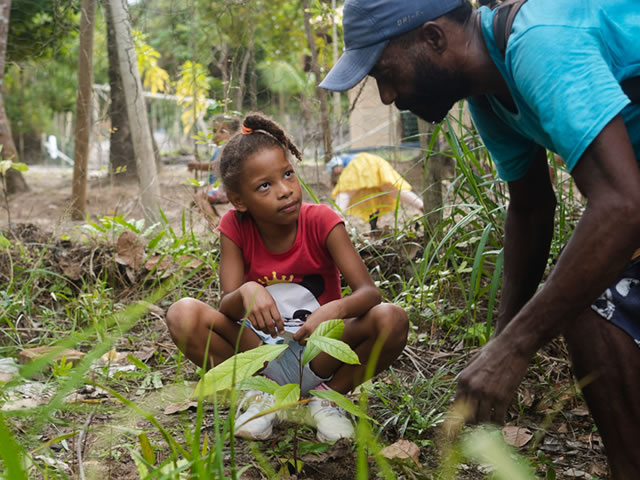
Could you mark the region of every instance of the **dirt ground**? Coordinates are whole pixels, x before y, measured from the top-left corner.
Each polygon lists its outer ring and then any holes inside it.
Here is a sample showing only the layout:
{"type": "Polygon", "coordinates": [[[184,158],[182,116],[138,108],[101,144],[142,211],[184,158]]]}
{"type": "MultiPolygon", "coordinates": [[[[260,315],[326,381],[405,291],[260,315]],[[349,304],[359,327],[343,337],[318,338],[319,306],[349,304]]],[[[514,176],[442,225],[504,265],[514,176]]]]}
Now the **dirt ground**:
{"type": "MultiPolygon", "coordinates": [[[[71,197],[72,169],[65,167],[35,166],[23,174],[32,191],[11,196],[9,203],[10,216],[13,223],[32,223],[56,234],[69,233],[87,222],[71,220],[69,210],[71,197]]],[[[139,189],[136,181],[121,184],[108,177],[104,171],[90,172],[87,187],[87,213],[90,220],[95,221],[101,217],[122,215],[126,220],[143,218],[139,197],[139,189]]],[[[161,196],[159,202],[161,210],[174,228],[180,227],[185,207],[188,221],[192,221],[193,228],[196,233],[204,232],[206,225],[202,216],[190,199],[196,188],[187,182],[195,175],[187,170],[185,161],[180,163],[164,165],[159,174],[161,196]]],[[[329,177],[325,168],[306,164],[295,167],[298,173],[323,203],[330,203],[329,177]]],[[[403,162],[395,165],[398,171],[403,174],[418,193],[421,185],[421,166],[408,162],[403,162]]],[[[359,231],[367,231],[370,227],[357,217],[348,217],[348,223],[359,231]]],[[[8,219],[4,202],[0,202],[0,226],[4,226],[8,219]]],[[[418,214],[417,210],[407,208],[400,211],[400,220],[418,214]]],[[[380,218],[379,227],[392,224],[394,220],[390,213],[380,218]]],[[[230,203],[216,206],[218,213],[222,216],[230,207],[230,203]]],[[[311,200],[305,192],[306,201],[311,200]]]]}

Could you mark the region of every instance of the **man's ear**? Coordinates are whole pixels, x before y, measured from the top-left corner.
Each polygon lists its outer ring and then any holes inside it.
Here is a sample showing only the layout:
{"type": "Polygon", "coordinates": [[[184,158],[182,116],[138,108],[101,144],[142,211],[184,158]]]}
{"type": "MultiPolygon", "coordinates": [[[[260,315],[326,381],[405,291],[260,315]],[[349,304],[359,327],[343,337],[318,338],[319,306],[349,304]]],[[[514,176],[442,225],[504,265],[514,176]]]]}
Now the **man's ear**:
{"type": "Polygon", "coordinates": [[[247,211],[247,208],[242,201],[239,195],[235,192],[227,192],[227,196],[229,200],[232,204],[236,210],[243,213],[247,211]]]}
{"type": "Polygon", "coordinates": [[[447,47],[447,40],[445,32],[440,24],[434,21],[430,21],[423,24],[421,28],[421,37],[432,49],[436,53],[441,53],[445,51],[447,47]]]}

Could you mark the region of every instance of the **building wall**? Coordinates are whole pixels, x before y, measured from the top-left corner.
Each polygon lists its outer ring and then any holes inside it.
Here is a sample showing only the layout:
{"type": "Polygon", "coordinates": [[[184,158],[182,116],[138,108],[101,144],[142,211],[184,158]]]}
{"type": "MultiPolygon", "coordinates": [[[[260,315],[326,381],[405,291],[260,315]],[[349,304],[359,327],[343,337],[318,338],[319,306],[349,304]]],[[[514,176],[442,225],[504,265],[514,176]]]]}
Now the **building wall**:
{"type": "Polygon", "coordinates": [[[400,144],[401,130],[400,112],[393,105],[387,106],[382,103],[379,96],[376,82],[369,77],[365,77],[364,83],[358,84],[348,92],[350,104],[358,97],[357,103],[353,109],[349,119],[351,144],[347,149],[360,149],[381,146],[394,146],[400,144]]]}

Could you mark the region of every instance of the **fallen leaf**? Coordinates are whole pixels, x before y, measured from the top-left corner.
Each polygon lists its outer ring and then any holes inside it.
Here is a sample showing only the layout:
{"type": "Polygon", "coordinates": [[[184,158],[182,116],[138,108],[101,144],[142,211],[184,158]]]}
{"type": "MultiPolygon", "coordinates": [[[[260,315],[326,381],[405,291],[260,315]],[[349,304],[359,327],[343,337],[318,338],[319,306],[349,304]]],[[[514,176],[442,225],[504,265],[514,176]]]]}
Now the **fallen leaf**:
{"type": "Polygon", "coordinates": [[[34,459],[43,463],[49,467],[66,473],[71,474],[71,467],[67,463],[57,459],[50,457],[42,455],[35,455],[34,459]]]}
{"type": "Polygon", "coordinates": [[[19,367],[14,358],[10,357],[5,358],[0,358],[0,383],[5,383],[9,381],[14,377],[18,375],[19,367]]]}
{"type": "Polygon", "coordinates": [[[130,267],[135,271],[139,269],[142,264],[144,257],[144,247],[137,234],[128,230],[122,233],[118,239],[116,245],[116,262],[130,267]]]}
{"type": "Polygon", "coordinates": [[[528,408],[530,408],[533,404],[535,398],[534,396],[526,387],[522,387],[522,388],[519,393],[520,395],[520,400],[522,404],[528,408]]]}
{"type": "Polygon", "coordinates": [[[566,423],[562,423],[558,428],[557,431],[559,433],[567,433],[568,431],[568,427],[566,423]]]}
{"type": "Polygon", "coordinates": [[[63,257],[58,260],[58,265],[66,277],[73,281],[78,281],[81,277],[82,271],[82,267],[80,263],[69,260],[68,258],[63,257]]]}
{"type": "Polygon", "coordinates": [[[564,470],[562,473],[566,476],[572,478],[580,478],[589,480],[594,478],[592,475],[584,471],[578,469],[572,468],[571,468],[564,470]]]}
{"type": "Polygon", "coordinates": [[[22,350],[18,355],[18,361],[22,364],[27,364],[35,360],[45,356],[50,356],[50,361],[57,361],[64,357],[67,362],[70,362],[75,365],[85,356],[85,353],[70,349],[65,349],[61,350],[57,347],[43,346],[22,350]],[[53,352],[58,352],[54,354],[53,352]]]}
{"type": "Polygon", "coordinates": [[[170,257],[165,255],[152,255],[145,263],[145,269],[150,272],[155,270],[156,274],[160,276],[161,279],[165,279],[175,272],[177,268],[170,257]]]}
{"type": "Polygon", "coordinates": [[[184,411],[194,408],[197,408],[198,402],[190,401],[185,401],[183,402],[173,403],[167,406],[163,413],[166,415],[170,415],[184,411]]]}
{"type": "Polygon", "coordinates": [[[142,349],[143,350],[133,352],[133,355],[141,361],[144,362],[148,360],[153,356],[156,351],[156,349],[152,347],[146,347],[142,349]]]}
{"type": "Polygon", "coordinates": [[[508,444],[517,448],[523,447],[525,445],[533,438],[533,433],[528,429],[524,427],[520,427],[511,425],[505,425],[502,430],[502,434],[504,439],[508,444]]]}
{"type": "Polygon", "coordinates": [[[573,409],[568,412],[571,414],[577,416],[588,416],[589,414],[588,408],[584,406],[580,406],[573,409]]]}
{"type": "Polygon", "coordinates": [[[164,309],[156,305],[144,301],[140,301],[139,303],[144,306],[148,309],[150,313],[156,316],[161,319],[164,319],[165,313],[164,309]]]}
{"type": "Polygon", "coordinates": [[[196,258],[185,255],[178,257],[177,261],[178,260],[183,268],[194,269],[199,267],[204,263],[203,261],[196,258]]]}
{"type": "Polygon", "coordinates": [[[126,359],[129,352],[118,352],[114,349],[111,350],[100,357],[100,358],[96,363],[99,365],[122,365],[128,363],[126,359]]]}
{"type": "Polygon", "coordinates": [[[404,459],[411,458],[415,464],[419,464],[419,447],[414,443],[405,439],[400,439],[393,444],[388,446],[381,450],[380,454],[387,459],[404,459]]]}

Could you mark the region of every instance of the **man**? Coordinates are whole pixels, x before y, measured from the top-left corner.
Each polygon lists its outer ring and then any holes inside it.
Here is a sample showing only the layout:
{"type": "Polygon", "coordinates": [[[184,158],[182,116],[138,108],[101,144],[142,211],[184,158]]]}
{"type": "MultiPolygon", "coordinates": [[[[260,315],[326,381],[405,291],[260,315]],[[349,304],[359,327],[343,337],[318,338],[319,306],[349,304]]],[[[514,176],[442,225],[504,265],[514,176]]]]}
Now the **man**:
{"type": "Polygon", "coordinates": [[[516,14],[504,52],[498,48],[493,31],[494,10],[483,7],[475,11],[466,0],[346,0],[344,11],[345,52],[320,86],[338,91],[349,89],[369,74],[376,80],[382,102],[412,111],[427,121],[440,121],[456,101],[467,97],[472,117],[503,179],[508,182],[510,198],[505,228],[503,289],[496,336],[460,374],[457,398],[469,405],[471,421],[501,421],[534,353],[558,334],[563,334],[570,350],[575,375],[585,383],[583,391],[604,442],[614,478],[640,478],[640,457],[637,436],[640,426],[640,260],[630,261],[640,242],[640,105],[631,102],[620,84],[640,75],[640,2],[628,0],[528,0],[516,14]],[[549,253],[556,199],[548,176],[545,148],[560,155],[587,201],[584,213],[548,280],[538,289],[549,253]]]}

